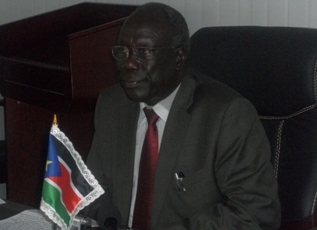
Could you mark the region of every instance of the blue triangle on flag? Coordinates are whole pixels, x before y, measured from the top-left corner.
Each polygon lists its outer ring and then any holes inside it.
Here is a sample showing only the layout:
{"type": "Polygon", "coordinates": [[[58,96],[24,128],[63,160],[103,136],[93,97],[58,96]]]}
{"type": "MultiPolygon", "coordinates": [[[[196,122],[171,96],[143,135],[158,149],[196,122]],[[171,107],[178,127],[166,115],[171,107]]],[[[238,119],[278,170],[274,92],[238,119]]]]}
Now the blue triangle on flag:
{"type": "Polygon", "coordinates": [[[61,172],[58,158],[56,148],[54,142],[54,136],[50,134],[49,137],[49,146],[46,166],[46,170],[45,177],[57,176],[61,176],[61,172]]]}

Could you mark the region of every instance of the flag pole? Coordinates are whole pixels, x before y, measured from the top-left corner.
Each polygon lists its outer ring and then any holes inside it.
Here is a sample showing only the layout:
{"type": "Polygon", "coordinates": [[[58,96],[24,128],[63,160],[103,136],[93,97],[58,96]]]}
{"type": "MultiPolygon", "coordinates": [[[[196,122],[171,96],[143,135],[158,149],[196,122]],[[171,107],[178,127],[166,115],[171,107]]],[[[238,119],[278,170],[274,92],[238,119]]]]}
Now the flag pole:
{"type": "Polygon", "coordinates": [[[57,118],[56,114],[54,114],[53,121],[53,125],[57,125],[58,123],[57,122],[57,118]]]}

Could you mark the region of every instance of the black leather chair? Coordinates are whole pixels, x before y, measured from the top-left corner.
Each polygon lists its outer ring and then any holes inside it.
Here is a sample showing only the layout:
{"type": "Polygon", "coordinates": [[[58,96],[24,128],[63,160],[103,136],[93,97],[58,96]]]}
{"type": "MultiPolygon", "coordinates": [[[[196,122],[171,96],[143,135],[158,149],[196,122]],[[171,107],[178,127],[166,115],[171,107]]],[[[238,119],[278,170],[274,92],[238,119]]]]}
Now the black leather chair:
{"type": "Polygon", "coordinates": [[[317,111],[316,107],[317,89],[317,29],[282,27],[274,27],[238,26],[236,27],[212,27],[199,29],[191,38],[191,48],[189,56],[189,66],[225,83],[250,100],[255,106],[269,138],[271,144],[272,154],[271,159],[279,185],[279,193],[282,209],[282,223],[298,220],[316,213],[317,165],[317,111]]]}

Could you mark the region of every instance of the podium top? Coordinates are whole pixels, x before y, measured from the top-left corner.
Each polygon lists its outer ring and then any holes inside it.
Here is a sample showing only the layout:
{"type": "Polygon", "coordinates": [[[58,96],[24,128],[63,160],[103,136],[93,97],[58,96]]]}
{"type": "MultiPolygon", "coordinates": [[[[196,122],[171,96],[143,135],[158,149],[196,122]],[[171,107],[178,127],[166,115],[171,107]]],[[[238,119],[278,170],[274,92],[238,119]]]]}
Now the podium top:
{"type": "Polygon", "coordinates": [[[45,44],[49,45],[50,41],[65,37],[67,38],[68,35],[92,28],[101,25],[115,21],[128,16],[135,10],[137,6],[128,5],[93,3],[82,3],[56,10],[30,17],[6,24],[0,26],[0,56],[20,56],[23,51],[30,51],[40,44],[45,44]]]}
{"type": "Polygon", "coordinates": [[[132,5],[105,4],[99,3],[82,3],[76,5],[49,12],[0,26],[0,92],[4,96],[59,112],[64,112],[69,110],[84,111],[93,111],[98,94],[105,88],[115,83],[114,68],[114,61],[111,57],[111,48],[116,42],[119,30],[126,17],[130,15],[137,7],[132,5]]]}

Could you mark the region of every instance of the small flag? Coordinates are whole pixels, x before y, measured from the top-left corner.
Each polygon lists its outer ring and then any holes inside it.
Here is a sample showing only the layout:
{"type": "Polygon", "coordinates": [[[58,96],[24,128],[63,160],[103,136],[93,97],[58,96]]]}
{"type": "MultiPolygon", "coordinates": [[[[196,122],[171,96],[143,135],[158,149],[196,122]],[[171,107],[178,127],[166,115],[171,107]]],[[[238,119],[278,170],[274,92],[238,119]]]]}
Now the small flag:
{"type": "Polygon", "coordinates": [[[65,135],[58,127],[56,120],[55,114],[49,137],[49,145],[46,166],[46,171],[43,185],[40,209],[55,223],[64,230],[70,229],[74,219],[78,212],[98,198],[104,191],[85,164],[78,152],[74,149],[73,145],[65,135]]]}

